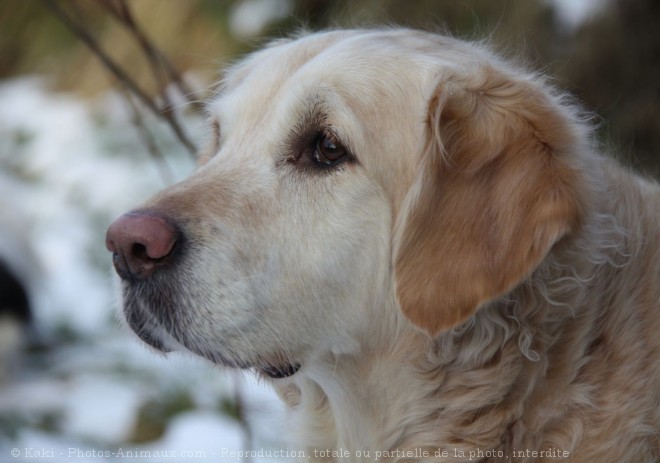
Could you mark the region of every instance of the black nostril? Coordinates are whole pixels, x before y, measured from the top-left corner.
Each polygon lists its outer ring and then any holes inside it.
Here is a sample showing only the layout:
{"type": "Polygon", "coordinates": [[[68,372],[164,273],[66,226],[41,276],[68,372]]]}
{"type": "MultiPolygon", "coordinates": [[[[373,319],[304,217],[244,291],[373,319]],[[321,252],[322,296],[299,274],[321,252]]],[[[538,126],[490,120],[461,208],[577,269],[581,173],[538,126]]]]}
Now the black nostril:
{"type": "Polygon", "coordinates": [[[146,246],[140,243],[134,243],[132,247],[131,253],[134,257],[138,259],[147,261],[152,260],[148,255],[146,246]]]}

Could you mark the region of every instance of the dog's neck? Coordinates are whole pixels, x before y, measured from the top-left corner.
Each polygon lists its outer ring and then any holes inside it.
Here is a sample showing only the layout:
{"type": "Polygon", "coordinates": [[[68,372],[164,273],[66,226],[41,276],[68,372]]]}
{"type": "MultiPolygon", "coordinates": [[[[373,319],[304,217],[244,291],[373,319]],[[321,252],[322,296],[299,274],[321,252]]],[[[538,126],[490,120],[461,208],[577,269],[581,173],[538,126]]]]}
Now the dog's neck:
{"type": "MultiPolygon", "coordinates": [[[[326,449],[345,450],[345,461],[362,461],[357,456],[362,455],[367,462],[376,458],[388,460],[386,452],[396,452],[403,449],[427,450],[433,458],[440,442],[446,443],[445,450],[453,455],[458,451],[468,452],[477,448],[496,448],[501,445],[501,433],[511,424],[521,418],[520,397],[532,394],[537,379],[542,377],[548,366],[547,359],[527,346],[521,351],[522,331],[513,330],[505,335],[506,328],[494,336],[507,336],[506,341],[486,340],[490,335],[473,326],[463,333],[440,338],[434,342],[412,328],[397,339],[399,346],[380,352],[365,352],[360,356],[345,355],[320,361],[295,380],[299,395],[291,417],[297,425],[299,442],[304,442],[313,461],[322,461],[326,449]],[[492,426],[495,414],[499,424],[493,428],[484,428],[481,422],[492,426]]],[[[330,461],[344,461],[333,457],[330,461]]]]}
{"type": "Polygon", "coordinates": [[[400,417],[416,415],[411,410],[424,404],[424,396],[433,390],[424,391],[425,387],[432,386],[418,377],[417,363],[426,361],[423,354],[427,341],[424,335],[413,330],[401,338],[401,349],[393,346],[380,352],[364,352],[360,355],[329,356],[318,360],[313,367],[307,368],[302,377],[295,380],[299,391],[300,403],[294,406],[293,420],[301,420],[298,427],[301,433],[299,440],[307,445],[310,457],[322,457],[316,450],[327,449],[344,449],[350,453],[349,461],[355,460],[359,451],[376,451],[398,446],[404,426],[400,417]]]}

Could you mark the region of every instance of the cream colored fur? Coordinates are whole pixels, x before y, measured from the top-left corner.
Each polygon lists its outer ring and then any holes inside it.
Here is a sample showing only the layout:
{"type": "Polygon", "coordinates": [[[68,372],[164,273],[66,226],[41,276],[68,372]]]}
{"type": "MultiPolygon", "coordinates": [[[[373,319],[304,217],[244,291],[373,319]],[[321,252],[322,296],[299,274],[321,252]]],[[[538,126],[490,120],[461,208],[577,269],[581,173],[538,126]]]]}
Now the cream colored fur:
{"type": "MultiPolygon", "coordinates": [[[[272,381],[290,407],[290,421],[285,433],[317,461],[335,461],[323,451],[344,449],[348,461],[513,461],[645,463],[660,461],[660,188],[594,152],[588,129],[568,102],[540,78],[501,60],[480,45],[412,30],[353,30],[313,34],[274,43],[229,69],[209,110],[215,134],[201,166],[189,179],[168,189],[143,206],[176,220],[190,245],[171,282],[178,302],[171,308],[180,328],[163,330],[162,335],[213,361],[249,368],[289,361],[302,366],[294,376],[272,381]],[[355,158],[326,169],[309,160],[316,134],[330,130],[355,158]],[[550,449],[563,453],[539,456],[550,449]]],[[[137,292],[130,294],[146,312],[155,308],[137,292]]]]}

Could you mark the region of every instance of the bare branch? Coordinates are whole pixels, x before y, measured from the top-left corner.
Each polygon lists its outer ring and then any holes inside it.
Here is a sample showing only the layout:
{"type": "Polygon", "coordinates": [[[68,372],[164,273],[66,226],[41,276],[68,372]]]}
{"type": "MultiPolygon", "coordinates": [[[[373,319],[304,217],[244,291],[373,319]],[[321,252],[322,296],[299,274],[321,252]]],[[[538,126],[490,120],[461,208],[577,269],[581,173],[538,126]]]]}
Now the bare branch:
{"type": "Polygon", "coordinates": [[[54,0],[41,0],[51,13],[56,17],[94,53],[108,70],[139,99],[139,101],[143,104],[158,117],[161,118],[167,122],[180,142],[187,148],[190,154],[194,157],[197,151],[193,143],[189,140],[180,124],[176,118],[171,107],[159,108],[156,104],[120,66],[115,63],[103,49],[92,35],[82,26],[68,15],[54,0]]]}
{"type": "Polygon", "coordinates": [[[167,81],[172,82],[175,84],[182,96],[186,98],[195,111],[201,111],[203,108],[197,99],[193,97],[194,93],[187,85],[181,75],[162,52],[156,47],[143,30],[135,20],[127,3],[126,0],[106,0],[104,4],[108,10],[114,15],[116,19],[126,27],[133,35],[139,44],[150,63],[156,80],[161,87],[161,93],[164,99],[168,99],[166,94],[162,77],[159,71],[163,71],[167,77],[167,81]]]}
{"type": "Polygon", "coordinates": [[[134,100],[135,97],[124,87],[122,87],[123,94],[132,109],[132,119],[133,125],[137,128],[138,132],[150,155],[158,167],[161,177],[166,185],[173,183],[174,179],[174,175],[161,151],[158,147],[156,141],[144,121],[140,109],[134,100]]]}

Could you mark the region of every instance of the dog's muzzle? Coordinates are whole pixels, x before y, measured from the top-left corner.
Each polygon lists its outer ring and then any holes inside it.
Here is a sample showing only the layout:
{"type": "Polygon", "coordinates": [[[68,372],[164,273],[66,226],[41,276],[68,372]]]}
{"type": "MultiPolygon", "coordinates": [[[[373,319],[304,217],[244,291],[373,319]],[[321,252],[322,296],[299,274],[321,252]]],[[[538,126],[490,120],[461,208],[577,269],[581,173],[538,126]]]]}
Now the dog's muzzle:
{"type": "Polygon", "coordinates": [[[112,253],[114,268],[124,283],[125,297],[124,314],[131,329],[146,343],[163,352],[168,352],[181,346],[217,364],[246,369],[253,368],[269,379],[282,379],[296,374],[301,367],[299,363],[289,361],[238,363],[232,359],[225,358],[221,352],[209,352],[200,350],[199,346],[183,337],[176,321],[177,300],[176,293],[169,278],[182,252],[183,235],[178,227],[168,218],[156,212],[148,210],[139,210],[124,214],[111,224],[106,235],[106,247],[112,253]]]}

